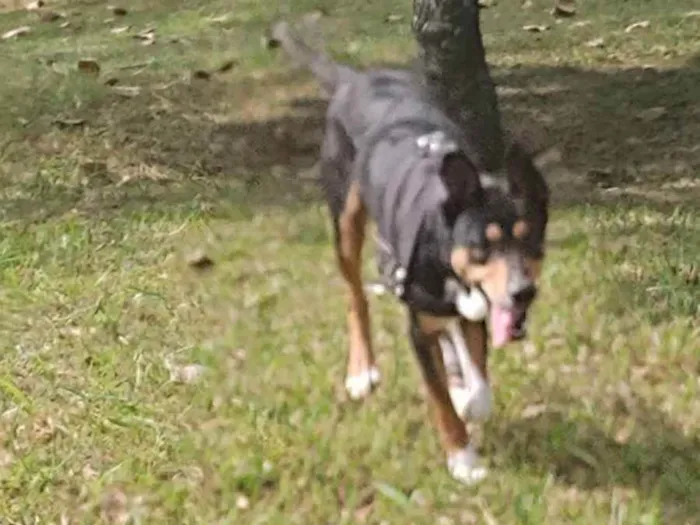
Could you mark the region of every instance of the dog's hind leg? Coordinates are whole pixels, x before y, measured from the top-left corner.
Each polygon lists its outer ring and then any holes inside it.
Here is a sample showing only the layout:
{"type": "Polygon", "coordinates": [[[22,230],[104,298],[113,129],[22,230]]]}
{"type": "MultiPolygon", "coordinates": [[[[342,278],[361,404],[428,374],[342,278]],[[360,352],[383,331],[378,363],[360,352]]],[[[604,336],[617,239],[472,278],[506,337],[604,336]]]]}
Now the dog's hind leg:
{"type": "Polygon", "coordinates": [[[347,322],[349,341],[349,353],[345,386],[351,399],[365,398],[379,381],[379,372],[375,364],[371,341],[369,311],[368,303],[362,280],[362,253],[367,219],[366,210],[359,191],[359,184],[351,179],[354,150],[350,141],[341,128],[329,120],[322,148],[321,163],[321,177],[329,204],[334,226],[336,254],[339,268],[348,287],[349,299],[347,322]]]}

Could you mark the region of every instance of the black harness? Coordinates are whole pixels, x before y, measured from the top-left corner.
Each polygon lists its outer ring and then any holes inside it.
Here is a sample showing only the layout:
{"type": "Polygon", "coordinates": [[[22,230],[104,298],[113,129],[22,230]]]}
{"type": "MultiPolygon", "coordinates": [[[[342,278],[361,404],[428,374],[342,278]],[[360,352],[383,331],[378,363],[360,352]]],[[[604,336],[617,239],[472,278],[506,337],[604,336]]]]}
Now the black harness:
{"type": "Polygon", "coordinates": [[[378,239],[377,247],[378,267],[380,275],[379,284],[400,301],[414,310],[441,317],[450,317],[458,315],[455,303],[456,295],[458,288],[447,286],[448,279],[452,278],[455,282],[459,282],[458,278],[450,269],[449,274],[443,281],[443,290],[439,297],[427,292],[420,284],[412,280],[407,269],[398,263],[396,259],[382,240],[378,239]]]}
{"type": "MultiPolygon", "coordinates": [[[[392,123],[392,129],[382,139],[386,145],[383,149],[381,142],[373,146],[373,152],[362,166],[360,176],[370,177],[373,173],[385,177],[387,172],[392,174],[391,179],[364,180],[365,185],[374,186],[366,196],[377,220],[379,232],[377,240],[377,260],[381,286],[389,291],[399,300],[413,309],[439,316],[456,316],[455,298],[459,287],[446,286],[448,281],[461,282],[447,264],[439,289],[428,291],[423,284],[415,281],[411,270],[418,234],[430,214],[436,214],[447,196],[446,190],[439,176],[444,157],[459,150],[456,142],[450,139],[441,131],[422,120],[416,121],[410,120],[402,123],[392,123]],[[422,133],[416,138],[416,126],[423,126],[422,133]]],[[[444,220],[440,217],[431,216],[432,220],[444,220]]]]}

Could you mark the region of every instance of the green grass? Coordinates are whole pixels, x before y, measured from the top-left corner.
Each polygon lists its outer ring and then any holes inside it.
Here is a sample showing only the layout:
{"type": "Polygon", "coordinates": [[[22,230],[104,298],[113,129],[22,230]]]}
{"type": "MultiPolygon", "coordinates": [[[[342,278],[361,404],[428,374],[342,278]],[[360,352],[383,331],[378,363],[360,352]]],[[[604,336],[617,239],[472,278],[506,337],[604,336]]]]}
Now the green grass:
{"type": "Polygon", "coordinates": [[[0,333],[0,521],[10,523],[156,523],[364,523],[700,524],[700,331],[698,327],[700,287],[699,149],[700,16],[687,16],[695,1],[583,2],[576,17],[556,24],[543,0],[528,8],[509,0],[482,11],[485,39],[507,121],[542,134],[562,151],[567,169],[550,173],[555,201],[542,293],[535,310],[529,341],[491,354],[497,411],[480,433],[481,448],[493,467],[493,475],[479,488],[462,488],[449,478],[424,403],[400,308],[386,299],[372,299],[374,336],[384,377],[382,387],[363,405],[347,402],[342,389],[346,351],[344,287],[334,264],[325,209],[312,179],[324,105],[312,80],[260,44],[269,20],[323,6],[329,13],[323,25],[332,53],[356,64],[404,63],[413,53],[409,1],[364,2],[349,0],[274,2],[132,1],[127,15],[111,22],[104,4],[79,1],[48,6],[66,14],[72,26],[38,22],[33,12],[1,13],[0,31],[30,24],[31,34],[1,43],[0,126],[0,333]],[[189,252],[201,247],[218,263],[208,272],[195,272],[185,263],[189,252]],[[192,385],[170,380],[189,364],[203,365],[205,372],[192,385]],[[95,59],[103,69],[98,80],[74,71],[78,58],[95,59]],[[214,69],[230,59],[237,65],[206,80],[190,79],[193,69],[214,69]],[[108,77],[141,90],[135,97],[121,96],[103,83],[108,77]],[[147,46],[128,36],[153,24],[156,44],[147,46]],[[522,30],[529,23],[551,27],[539,35],[522,30]],[[643,118],[645,109],[665,107],[660,118],[643,118]],[[60,127],[55,119],[83,119],[82,125],[60,127]],[[651,25],[626,33],[626,26],[644,19],[651,25]],[[132,25],[131,33],[114,35],[109,28],[132,25]],[[585,46],[602,36],[605,48],[585,46]]]}

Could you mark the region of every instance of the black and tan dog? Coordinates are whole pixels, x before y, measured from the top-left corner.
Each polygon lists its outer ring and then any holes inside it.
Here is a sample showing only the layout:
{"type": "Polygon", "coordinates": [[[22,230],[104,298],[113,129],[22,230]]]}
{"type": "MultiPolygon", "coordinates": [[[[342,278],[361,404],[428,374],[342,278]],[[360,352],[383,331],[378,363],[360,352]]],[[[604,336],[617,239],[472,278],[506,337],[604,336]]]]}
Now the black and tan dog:
{"type": "Polygon", "coordinates": [[[502,176],[482,173],[454,123],[431,102],[414,73],[402,70],[380,69],[363,72],[334,62],[325,54],[309,47],[285,21],[273,25],[270,39],[311,70],[330,97],[321,152],[321,179],[332,217],[338,265],[349,289],[348,329],[349,351],[346,387],[352,398],[366,397],[379,380],[370,333],[368,304],[361,272],[361,257],[367,220],[375,221],[379,236],[379,267],[385,283],[406,306],[410,320],[410,336],[425,384],[433,421],[439,434],[451,475],[468,484],[486,476],[468,434],[464,421],[487,417],[492,401],[487,368],[488,335],[496,348],[525,336],[526,314],[536,294],[536,281],[540,272],[548,214],[548,189],[530,154],[515,141],[508,146],[502,176]]]}

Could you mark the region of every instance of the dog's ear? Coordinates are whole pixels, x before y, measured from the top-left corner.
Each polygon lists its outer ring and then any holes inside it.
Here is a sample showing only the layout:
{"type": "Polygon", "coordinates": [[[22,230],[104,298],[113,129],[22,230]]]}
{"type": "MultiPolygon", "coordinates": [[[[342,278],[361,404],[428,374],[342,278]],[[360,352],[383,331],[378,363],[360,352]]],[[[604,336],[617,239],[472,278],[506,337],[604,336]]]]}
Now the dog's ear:
{"type": "Polygon", "coordinates": [[[441,166],[440,175],[447,192],[447,198],[443,206],[447,218],[450,223],[465,209],[483,204],[484,194],[478,171],[472,162],[461,152],[454,152],[445,156],[441,166]]]}
{"type": "Polygon", "coordinates": [[[514,140],[507,147],[505,158],[505,165],[509,186],[509,192],[519,209],[519,213],[527,217],[529,221],[533,222],[534,229],[543,235],[548,219],[549,189],[541,172],[535,165],[532,154],[519,142],[514,140]]]}

